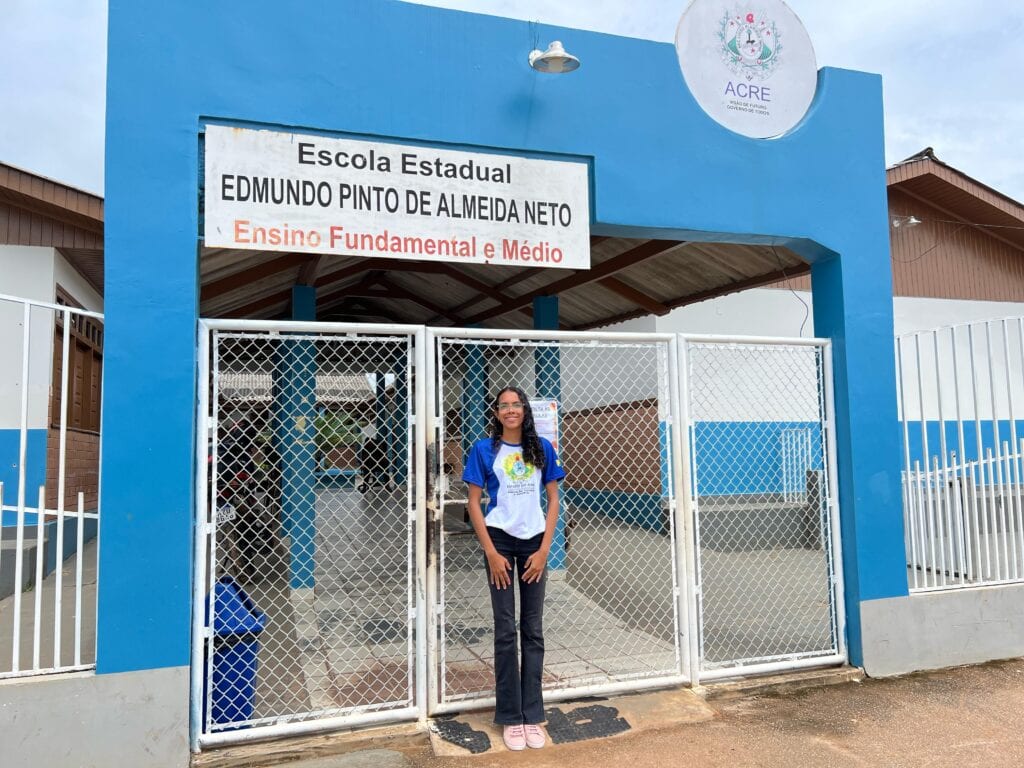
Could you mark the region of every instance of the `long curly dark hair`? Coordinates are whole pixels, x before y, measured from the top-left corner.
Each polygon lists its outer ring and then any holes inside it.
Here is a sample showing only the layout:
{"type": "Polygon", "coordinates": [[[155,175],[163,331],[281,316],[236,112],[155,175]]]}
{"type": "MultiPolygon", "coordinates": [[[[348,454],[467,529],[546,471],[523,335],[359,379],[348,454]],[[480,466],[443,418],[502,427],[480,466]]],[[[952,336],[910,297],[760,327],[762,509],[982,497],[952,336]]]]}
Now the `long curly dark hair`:
{"type": "Polygon", "coordinates": [[[501,396],[506,393],[511,392],[515,393],[524,407],[522,426],[521,448],[524,462],[538,469],[543,469],[545,465],[545,456],[535,426],[533,416],[526,393],[518,387],[512,386],[502,387],[494,396],[490,408],[491,419],[489,429],[495,454],[499,450],[503,432],[503,426],[496,413],[501,396]]]}

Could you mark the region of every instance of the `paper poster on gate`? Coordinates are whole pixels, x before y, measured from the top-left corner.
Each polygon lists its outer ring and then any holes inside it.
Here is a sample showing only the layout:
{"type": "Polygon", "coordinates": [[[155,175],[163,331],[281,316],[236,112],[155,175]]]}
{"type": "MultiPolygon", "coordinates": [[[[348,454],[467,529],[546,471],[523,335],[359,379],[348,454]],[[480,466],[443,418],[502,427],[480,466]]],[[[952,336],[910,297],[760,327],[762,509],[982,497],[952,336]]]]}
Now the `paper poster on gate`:
{"type": "Polygon", "coordinates": [[[582,269],[590,269],[590,237],[589,166],[583,160],[555,160],[407,144],[209,125],[205,132],[204,246],[208,247],[450,262],[454,263],[582,269]]]}
{"type": "Polygon", "coordinates": [[[551,399],[543,399],[541,400],[530,400],[529,404],[533,415],[535,427],[538,436],[546,438],[552,445],[557,453],[559,449],[559,412],[558,401],[551,399]]]}

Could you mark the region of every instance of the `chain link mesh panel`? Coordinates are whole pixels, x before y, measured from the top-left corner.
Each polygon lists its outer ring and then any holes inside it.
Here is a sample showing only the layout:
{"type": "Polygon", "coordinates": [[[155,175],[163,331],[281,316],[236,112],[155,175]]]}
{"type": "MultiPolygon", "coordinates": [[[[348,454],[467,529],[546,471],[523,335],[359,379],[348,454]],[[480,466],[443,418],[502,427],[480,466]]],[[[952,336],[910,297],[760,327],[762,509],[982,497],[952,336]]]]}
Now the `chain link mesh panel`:
{"type": "Polygon", "coordinates": [[[701,667],[706,670],[740,667],[754,663],[838,653],[831,522],[822,347],[779,344],[711,343],[689,341],[687,348],[691,467],[696,516],[701,667]]]}
{"type": "Polygon", "coordinates": [[[354,334],[212,332],[212,371],[209,511],[212,530],[207,539],[207,617],[214,617],[205,650],[204,733],[251,725],[273,724],[412,706],[414,695],[412,574],[414,534],[410,419],[413,399],[411,371],[412,337],[354,334]]]}
{"type": "Polygon", "coordinates": [[[493,697],[493,625],[484,556],[468,519],[466,486],[461,480],[464,458],[473,442],[489,433],[489,402],[503,385],[522,387],[538,409],[557,403],[556,444],[567,475],[561,486],[561,521],[550,552],[544,626],[546,650],[543,679],[545,690],[568,689],[626,680],[679,675],[681,668],[676,593],[675,532],[670,511],[669,342],[632,343],[585,339],[578,341],[524,341],[504,339],[460,339],[439,337],[436,347],[441,424],[438,466],[443,515],[439,598],[439,697],[443,703],[493,697]]]}

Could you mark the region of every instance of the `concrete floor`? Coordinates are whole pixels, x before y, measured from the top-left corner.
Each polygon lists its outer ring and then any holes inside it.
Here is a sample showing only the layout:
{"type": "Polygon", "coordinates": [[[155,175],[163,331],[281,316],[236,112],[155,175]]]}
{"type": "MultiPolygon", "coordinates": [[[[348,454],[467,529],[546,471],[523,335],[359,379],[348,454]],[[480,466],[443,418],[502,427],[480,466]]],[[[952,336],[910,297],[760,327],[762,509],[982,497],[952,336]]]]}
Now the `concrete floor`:
{"type": "MultiPolygon", "coordinates": [[[[19,670],[33,669],[34,641],[36,626],[35,602],[38,593],[41,597],[39,624],[39,667],[44,669],[54,666],[54,626],[57,573],[53,572],[43,579],[41,591],[33,588],[21,593],[19,670]]],[[[92,540],[84,545],[82,563],[81,616],[81,655],[79,661],[84,666],[95,662],[97,552],[97,539],[92,540]]],[[[60,664],[65,667],[75,664],[76,555],[72,555],[63,564],[61,571],[61,593],[60,664]]],[[[12,595],[0,601],[0,675],[12,671],[14,635],[15,597],[12,595]]],[[[34,563],[25,562],[24,568],[35,567],[34,563]]]]}

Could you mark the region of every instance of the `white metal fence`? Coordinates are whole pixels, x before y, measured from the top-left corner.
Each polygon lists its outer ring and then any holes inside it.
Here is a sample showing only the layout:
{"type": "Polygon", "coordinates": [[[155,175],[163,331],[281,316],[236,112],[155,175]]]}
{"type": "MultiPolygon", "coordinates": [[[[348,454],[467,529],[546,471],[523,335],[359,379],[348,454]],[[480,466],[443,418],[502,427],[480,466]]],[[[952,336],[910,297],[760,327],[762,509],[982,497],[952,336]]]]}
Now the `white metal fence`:
{"type": "Polygon", "coordinates": [[[66,306],[0,295],[0,356],[14,364],[0,370],[0,626],[0,679],[88,669],[94,666],[97,545],[99,510],[99,435],[103,333],[102,314],[66,306]]]}
{"type": "Polygon", "coordinates": [[[461,463],[472,442],[488,433],[487,399],[509,382],[525,389],[568,470],[560,489],[563,514],[549,560],[544,685],[548,699],[843,661],[841,591],[826,342],[679,337],[671,334],[576,333],[219,320],[201,322],[192,718],[194,747],[415,717],[489,705],[493,700],[492,623],[482,556],[467,521],[461,463]]]}
{"type": "Polygon", "coordinates": [[[555,443],[568,474],[561,486],[561,524],[552,546],[546,595],[544,689],[548,700],[688,680],[687,590],[679,573],[685,560],[677,530],[673,470],[671,381],[676,378],[674,337],[666,335],[513,332],[445,329],[429,331],[436,386],[432,400],[435,471],[451,479],[438,485],[436,575],[431,596],[440,644],[431,667],[432,700],[436,712],[493,704],[493,628],[482,553],[466,514],[466,488],[460,481],[463,458],[475,440],[490,436],[489,400],[502,386],[515,385],[525,390],[535,409],[555,415],[537,428],[555,443]]]}
{"type": "Polygon", "coordinates": [[[193,733],[196,745],[411,717],[423,709],[416,697],[418,627],[416,590],[417,526],[415,459],[416,394],[413,376],[422,329],[395,326],[205,321],[199,330],[203,381],[210,384],[200,388],[200,471],[195,626],[193,673],[193,733]],[[356,458],[355,469],[330,458],[351,452],[356,458]]]}
{"type": "Polygon", "coordinates": [[[689,431],[691,488],[696,541],[699,655],[702,679],[843,661],[845,657],[840,553],[832,419],[830,346],[823,340],[691,338],[683,338],[685,409],[689,431]],[[794,486],[799,473],[801,488],[794,486]]]}
{"type": "Polygon", "coordinates": [[[903,440],[903,487],[905,542],[911,591],[945,589],[1021,581],[1024,577],[1024,422],[1017,426],[1024,413],[1024,318],[1007,318],[907,334],[896,338],[900,420],[903,440]]]}

